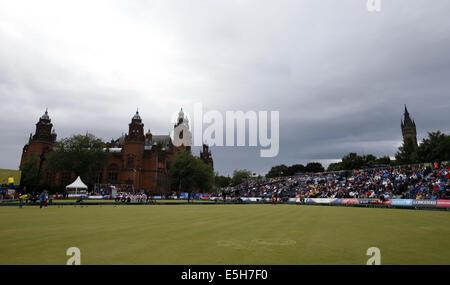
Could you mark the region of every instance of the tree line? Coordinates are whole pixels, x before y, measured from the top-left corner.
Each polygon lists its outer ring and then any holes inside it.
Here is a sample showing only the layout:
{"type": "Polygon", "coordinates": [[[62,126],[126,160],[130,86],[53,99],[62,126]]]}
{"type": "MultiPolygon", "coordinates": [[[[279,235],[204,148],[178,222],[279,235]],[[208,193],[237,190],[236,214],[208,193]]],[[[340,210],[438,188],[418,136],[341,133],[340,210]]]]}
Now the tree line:
{"type": "Polygon", "coordinates": [[[405,140],[403,144],[399,147],[398,151],[395,156],[397,164],[409,164],[429,162],[435,162],[450,161],[450,135],[447,135],[438,131],[436,132],[429,132],[428,137],[422,140],[418,147],[415,146],[413,140],[409,138],[405,140]]]}

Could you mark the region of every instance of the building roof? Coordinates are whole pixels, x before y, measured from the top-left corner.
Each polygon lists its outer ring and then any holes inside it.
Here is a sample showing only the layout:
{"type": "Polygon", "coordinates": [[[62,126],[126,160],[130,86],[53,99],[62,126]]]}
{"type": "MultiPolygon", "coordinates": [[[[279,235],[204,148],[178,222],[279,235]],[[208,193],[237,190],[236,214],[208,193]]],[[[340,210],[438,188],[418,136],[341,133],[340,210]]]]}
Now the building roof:
{"type": "Polygon", "coordinates": [[[132,119],[135,120],[141,120],[141,118],[139,114],[138,110],[136,110],[136,114],[134,115],[132,119]]]}
{"type": "Polygon", "coordinates": [[[165,146],[169,146],[171,143],[171,139],[170,135],[153,135],[152,138],[152,144],[158,144],[164,147],[165,146]]]}
{"type": "Polygon", "coordinates": [[[46,120],[50,120],[48,113],[48,112],[47,108],[45,112],[41,117],[41,119],[46,120]]]}

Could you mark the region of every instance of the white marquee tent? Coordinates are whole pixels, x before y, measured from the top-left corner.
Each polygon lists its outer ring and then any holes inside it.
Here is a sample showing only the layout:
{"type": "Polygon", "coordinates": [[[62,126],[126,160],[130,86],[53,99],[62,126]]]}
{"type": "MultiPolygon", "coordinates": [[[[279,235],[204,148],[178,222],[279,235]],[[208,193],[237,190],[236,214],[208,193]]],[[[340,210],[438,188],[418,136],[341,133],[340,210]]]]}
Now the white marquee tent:
{"type": "Polygon", "coordinates": [[[76,195],[77,194],[80,192],[86,193],[86,192],[88,188],[82,181],[80,177],[78,176],[75,181],[71,184],[66,186],[66,190],[69,191],[74,191],[76,195]]]}

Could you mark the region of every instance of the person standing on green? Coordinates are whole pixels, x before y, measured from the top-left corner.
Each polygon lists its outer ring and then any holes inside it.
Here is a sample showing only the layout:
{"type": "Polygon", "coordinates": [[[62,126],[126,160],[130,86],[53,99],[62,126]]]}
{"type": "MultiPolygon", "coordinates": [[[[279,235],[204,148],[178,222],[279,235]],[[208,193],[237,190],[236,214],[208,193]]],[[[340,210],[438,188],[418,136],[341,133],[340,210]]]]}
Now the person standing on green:
{"type": "Polygon", "coordinates": [[[22,208],[23,204],[23,201],[29,198],[29,195],[28,194],[24,194],[24,195],[19,196],[19,208],[22,208]]]}
{"type": "Polygon", "coordinates": [[[47,199],[46,192],[45,190],[41,192],[40,197],[40,208],[42,208],[45,204],[45,203],[47,199]]]}

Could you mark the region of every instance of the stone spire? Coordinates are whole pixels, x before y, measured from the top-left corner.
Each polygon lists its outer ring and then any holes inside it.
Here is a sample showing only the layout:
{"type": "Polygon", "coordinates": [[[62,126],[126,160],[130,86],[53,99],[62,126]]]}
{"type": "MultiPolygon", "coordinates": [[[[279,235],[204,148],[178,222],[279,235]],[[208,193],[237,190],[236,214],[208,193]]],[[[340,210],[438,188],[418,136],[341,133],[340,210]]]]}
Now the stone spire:
{"type": "Polygon", "coordinates": [[[407,108],[405,103],[405,105],[403,119],[402,121],[401,119],[401,127],[403,138],[404,144],[407,138],[408,139],[412,139],[413,143],[416,148],[418,147],[416,129],[415,121],[411,119],[410,115],[407,108]]]}

